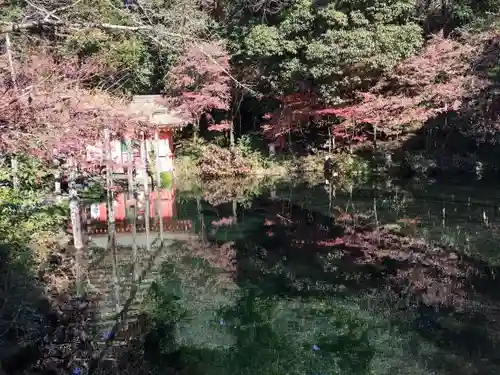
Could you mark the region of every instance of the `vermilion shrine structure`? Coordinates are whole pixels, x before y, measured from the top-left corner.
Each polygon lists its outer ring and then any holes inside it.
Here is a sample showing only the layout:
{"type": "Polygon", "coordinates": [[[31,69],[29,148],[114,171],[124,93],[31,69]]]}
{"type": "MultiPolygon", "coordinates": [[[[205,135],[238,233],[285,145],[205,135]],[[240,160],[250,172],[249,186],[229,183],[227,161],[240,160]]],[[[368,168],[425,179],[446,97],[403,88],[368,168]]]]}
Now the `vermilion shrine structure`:
{"type": "MultiPolygon", "coordinates": [[[[115,137],[111,139],[111,159],[113,163],[113,173],[124,173],[128,165],[128,154],[127,152],[128,142],[133,142],[133,152],[134,164],[136,167],[142,158],[145,164],[158,161],[158,166],[155,166],[159,172],[173,172],[174,168],[173,157],[174,159],[174,147],[173,138],[175,129],[185,125],[185,121],[179,116],[170,111],[167,107],[163,106],[159,103],[162,99],[161,95],[139,95],[134,97],[129,106],[129,113],[133,116],[138,116],[146,118],[151,125],[151,130],[143,134],[142,139],[134,139],[134,136],[123,134],[119,137],[115,137]],[[141,149],[138,145],[142,141],[144,141],[144,148],[141,149]],[[151,158],[158,152],[158,157],[151,158]]],[[[87,147],[87,161],[91,163],[104,165],[105,155],[103,142],[101,142],[87,147]]],[[[139,175],[142,171],[138,169],[139,175]]]]}

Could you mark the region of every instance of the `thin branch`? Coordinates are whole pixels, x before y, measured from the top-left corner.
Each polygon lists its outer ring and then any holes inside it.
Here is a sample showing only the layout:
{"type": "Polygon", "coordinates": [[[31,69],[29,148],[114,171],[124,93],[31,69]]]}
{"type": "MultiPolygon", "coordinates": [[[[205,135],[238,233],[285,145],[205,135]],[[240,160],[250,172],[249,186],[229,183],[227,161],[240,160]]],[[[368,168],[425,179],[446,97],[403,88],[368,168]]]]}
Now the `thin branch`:
{"type": "Polygon", "coordinates": [[[45,19],[50,19],[48,18],[53,17],[59,19],[59,17],[55,16],[55,13],[57,13],[67,9],[71,8],[75,6],[83,0],[77,0],[71,4],[57,8],[54,10],[48,13],[45,19]]]}
{"type": "Polygon", "coordinates": [[[47,9],[40,7],[37,5],[28,0],[25,0],[29,6],[30,6],[42,13],[46,15],[44,19],[44,20],[48,20],[51,16],[58,20],[60,20],[60,18],[52,14],[47,9]]]}
{"type": "Polygon", "coordinates": [[[222,70],[230,79],[253,95],[258,96],[258,93],[248,86],[239,81],[225,69],[219,65],[215,59],[202,49],[198,43],[200,39],[189,35],[174,33],[162,30],[158,30],[158,27],[143,24],[135,26],[131,26],[105,23],[75,23],[65,22],[59,19],[55,20],[46,19],[41,20],[20,23],[8,23],[4,26],[0,27],[0,34],[7,34],[13,32],[19,32],[25,30],[33,30],[45,27],[54,28],[58,26],[76,29],[90,29],[92,28],[108,30],[137,31],[144,32],[148,31],[151,33],[144,33],[149,37],[158,43],[163,44],[153,36],[153,33],[187,40],[195,43],[198,49],[222,70]]]}
{"type": "Polygon", "coordinates": [[[6,52],[10,68],[10,69],[12,84],[16,93],[18,92],[17,81],[16,73],[15,71],[12,54],[12,50],[9,33],[6,33],[5,38],[6,48],[6,52]]]}
{"type": "Polygon", "coordinates": [[[53,28],[56,27],[64,27],[76,29],[92,29],[90,28],[109,30],[136,31],[151,31],[168,36],[182,38],[188,40],[198,40],[198,38],[188,35],[158,30],[158,27],[144,25],[132,26],[104,23],[83,23],[67,22],[60,20],[48,20],[44,19],[42,20],[37,20],[20,23],[6,23],[5,26],[0,27],[0,34],[4,34],[14,32],[19,32],[25,30],[33,30],[45,27],[53,28]]]}
{"type": "MultiPolygon", "coordinates": [[[[252,93],[255,92],[250,88],[241,83],[235,78],[225,69],[210,55],[202,49],[198,43],[195,43],[195,46],[208,58],[217,66],[231,79],[239,85],[246,89],[252,93]]],[[[148,19],[150,25],[145,25],[134,17],[132,18],[135,23],[145,27],[149,27],[153,28],[153,23],[149,15],[141,4],[137,1],[138,6],[141,8],[144,14],[148,19]]],[[[110,1],[108,1],[109,5],[113,7],[116,10],[128,16],[130,14],[118,8],[110,1]]],[[[161,45],[163,44],[162,42],[151,35],[148,36],[155,42],[161,45]]],[[[198,42],[201,41],[209,41],[207,40],[203,40],[199,38],[192,38],[189,40],[198,42]]]]}
{"type": "Polygon", "coordinates": [[[258,97],[258,93],[248,86],[242,83],[238,80],[228,71],[217,62],[215,58],[205,51],[203,49],[199,44],[195,42],[195,46],[213,63],[225,74],[233,81],[238,85],[245,89],[252,94],[258,97]]]}

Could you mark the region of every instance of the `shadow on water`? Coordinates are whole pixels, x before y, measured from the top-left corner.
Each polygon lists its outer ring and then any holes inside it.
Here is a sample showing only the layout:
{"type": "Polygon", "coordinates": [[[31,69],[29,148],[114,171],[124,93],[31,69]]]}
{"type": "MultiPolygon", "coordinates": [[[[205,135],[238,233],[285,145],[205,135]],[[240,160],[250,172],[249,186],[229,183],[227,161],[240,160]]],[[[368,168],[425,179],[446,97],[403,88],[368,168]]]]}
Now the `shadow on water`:
{"type": "Polygon", "coordinates": [[[259,372],[272,374],[335,373],[358,374],[397,372],[403,374],[495,374],[499,369],[497,313],[499,309],[498,284],[497,226],[496,201],[467,188],[419,185],[402,188],[367,186],[327,193],[321,185],[313,188],[281,186],[257,196],[218,198],[215,203],[207,196],[177,196],[176,219],[190,221],[200,237],[170,245],[140,307],[141,338],[119,356],[119,368],[121,372],[171,374],[247,374],[259,372]],[[140,364],[141,370],[131,370],[140,364]]]}
{"type": "Polygon", "coordinates": [[[43,290],[30,273],[29,267],[25,267],[22,262],[30,263],[30,259],[24,258],[21,263],[16,261],[15,257],[29,254],[29,249],[23,248],[19,245],[1,244],[0,249],[0,332],[0,371],[9,371],[20,370],[34,364],[38,358],[39,353],[37,344],[29,343],[32,339],[37,340],[39,336],[44,336],[46,329],[41,318],[49,311],[49,307],[42,298],[43,290]]]}
{"type": "Polygon", "coordinates": [[[499,200],[493,187],[480,190],[464,185],[459,187],[418,183],[402,187],[369,185],[325,190],[324,186],[279,185],[243,196],[234,193],[221,198],[217,188],[161,193],[162,202],[145,202],[136,214],[137,234],[131,237],[131,216],[124,196],[116,198],[116,250],[106,250],[106,205],[98,203],[84,210],[89,243],[83,281],[86,298],[95,302],[87,334],[92,337],[91,373],[172,374],[390,374],[497,374],[500,368],[498,313],[500,309],[498,273],[500,267],[498,247],[499,200]]]}
{"type": "MultiPolygon", "coordinates": [[[[56,267],[63,272],[68,268],[68,264],[62,264],[61,259],[56,253],[65,242],[65,235],[57,231],[66,213],[65,208],[58,206],[46,206],[39,200],[39,196],[31,192],[16,192],[7,188],[0,188],[0,358],[0,374],[11,374],[24,373],[36,366],[41,354],[41,346],[45,345],[47,335],[57,329],[58,321],[57,313],[52,307],[49,301],[53,290],[43,283],[47,275],[45,271],[56,267]],[[45,259],[41,266],[37,269],[39,258],[45,259]],[[52,244],[49,250],[48,243],[52,244]]],[[[65,280],[59,280],[59,285],[63,284],[65,280]]]]}

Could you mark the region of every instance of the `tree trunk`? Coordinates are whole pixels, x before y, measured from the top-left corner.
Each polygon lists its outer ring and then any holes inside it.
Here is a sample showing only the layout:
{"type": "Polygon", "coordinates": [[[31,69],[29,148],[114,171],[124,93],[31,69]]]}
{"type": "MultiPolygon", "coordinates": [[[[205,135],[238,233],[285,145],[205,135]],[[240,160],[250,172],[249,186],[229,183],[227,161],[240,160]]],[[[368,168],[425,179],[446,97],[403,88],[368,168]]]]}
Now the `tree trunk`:
{"type": "Polygon", "coordinates": [[[141,146],[140,144],[141,152],[141,167],[143,175],[144,202],[145,207],[144,208],[145,214],[144,212],[145,230],[146,234],[147,250],[150,251],[151,249],[150,234],[150,200],[149,177],[147,173],[147,169],[148,157],[145,136],[144,132],[141,136],[141,146]]]}
{"type": "Polygon", "coordinates": [[[276,190],[276,186],[274,184],[271,188],[270,193],[270,198],[272,199],[276,199],[277,194],[276,190]]]}
{"type": "Polygon", "coordinates": [[[268,144],[268,152],[270,157],[273,158],[276,156],[276,143],[273,141],[268,144]]]}
{"type": "Polygon", "coordinates": [[[147,149],[145,141],[145,136],[143,133],[141,136],[140,146],[141,160],[141,171],[143,179],[143,184],[145,195],[149,190],[149,179],[147,171],[147,166],[148,160],[147,149]]]}
{"type": "Polygon", "coordinates": [[[194,126],[193,139],[195,143],[198,141],[200,130],[200,120],[201,120],[198,116],[198,118],[195,125],[194,126]]]}
{"type": "Polygon", "coordinates": [[[161,198],[160,193],[160,189],[158,186],[156,189],[156,195],[155,199],[156,199],[155,203],[156,209],[156,214],[158,217],[158,225],[160,237],[160,247],[163,247],[164,236],[163,235],[163,218],[161,214],[162,206],[161,198]]]}
{"type": "Polygon", "coordinates": [[[70,167],[69,176],[69,197],[70,199],[69,204],[72,227],[74,245],[75,249],[80,250],[83,248],[83,239],[80,208],[76,186],[77,173],[77,167],[75,159],[71,158],[69,163],[70,167]]]}
{"type": "Polygon", "coordinates": [[[230,129],[230,148],[233,149],[235,145],[235,141],[234,126],[234,122],[231,118],[230,129]]]}
{"type": "Polygon", "coordinates": [[[160,143],[159,135],[159,131],[157,127],[155,130],[155,175],[156,183],[157,187],[161,187],[160,168],[160,154],[159,156],[160,147],[159,143],[160,143]]]}
{"type": "Polygon", "coordinates": [[[11,158],[11,163],[12,181],[13,187],[15,190],[19,190],[20,188],[19,175],[19,167],[17,158],[13,155],[11,158]]]}
{"type": "Polygon", "coordinates": [[[61,195],[61,178],[62,180],[61,166],[60,168],[58,161],[56,165],[55,163],[54,177],[55,181],[54,189],[54,193],[57,195],[61,195]]]}
{"type": "Polygon", "coordinates": [[[161,213],[161,207],[162,205],[160,196],[161,184],[160,158],[160,145],[159,130],[157,127],[155,130],[155,160],[156,194],[155,200],[156,214],[158,217],[158,224],[160,236],[160,248],[164,247],[163,246],[163,219],[161,213]]]}
{"type": "Polygon", "coordinates": [[[145,215],[144,213],[145,219],[145,230],[146,234],[147,250],[149,251],[151,250],[150,229],[150,192],[146,190],[145,195],[145,215]]]}
{"type": "Polygon", "coordinates": [[[238,204],[236,199],[233,199],[232,204],[233,218],[234,216],[235,223],[237,223],[238,216],[237,215],[238,208],[238,204]]]}
{"type": "Polygon", "coordinates": [[[111,250],[112,252],[112,273],[113,285],[115,304],[115,313],[118,314],[121,310],[120,291],[120,287],[118,273],[118,260],[117,255],[116,248],[114,245],[111,250]]]}
{"type": "Polygon", "coordinates": [[[328,150],[329,154],[331,154],[334,148],[334,141],[331,130],[331,127],[328,127],[328,150]]]}

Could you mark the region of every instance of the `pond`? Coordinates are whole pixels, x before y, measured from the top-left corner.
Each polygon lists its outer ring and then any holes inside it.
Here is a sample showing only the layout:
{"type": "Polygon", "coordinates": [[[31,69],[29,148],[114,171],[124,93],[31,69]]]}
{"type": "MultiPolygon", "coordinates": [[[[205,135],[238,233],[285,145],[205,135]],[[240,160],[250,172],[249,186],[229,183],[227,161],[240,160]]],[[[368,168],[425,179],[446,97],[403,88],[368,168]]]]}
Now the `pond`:
{"type": "Polygon", "coordinates": [[[89,207],[88,229],[92,251],[86,262],[88,276],[82,287],[96,302],[92,335],[100,344],[95,348],[98,368],[132,373],[221,375],[254,374],[500,374],[500,297],[497,276],[500,265],[499,219],[500,195],[498,188],[473,182],[446,185],[419,183],[393,185],[382,181],[360,186],[280,185],[242,196],[228,190],[228,184],[213,183],[191,191],[171,189],[163,193],[162,201],[143,205],[143,211],[136,212],[138,228],[133,242],[131,238],[131,215],[118,206],[117,245],[113,251],[105,250],[105,242],[98,239],[106,234],[102,204],[89,207]]]}

